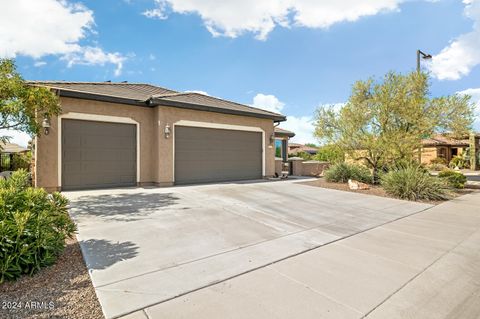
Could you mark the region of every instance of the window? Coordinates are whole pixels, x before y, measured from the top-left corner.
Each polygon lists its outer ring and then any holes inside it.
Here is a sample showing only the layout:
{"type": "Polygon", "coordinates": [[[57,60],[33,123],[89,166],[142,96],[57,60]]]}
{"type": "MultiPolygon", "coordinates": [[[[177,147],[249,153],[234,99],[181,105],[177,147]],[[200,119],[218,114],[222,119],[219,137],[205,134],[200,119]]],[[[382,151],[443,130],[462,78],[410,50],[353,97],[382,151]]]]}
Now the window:
{"type": "Polygon", "coordinates": [[[282,154],[282,140],[278,139],[276,139],[275,142],[275,157],[281,158],[283,157],[282,154]]]}

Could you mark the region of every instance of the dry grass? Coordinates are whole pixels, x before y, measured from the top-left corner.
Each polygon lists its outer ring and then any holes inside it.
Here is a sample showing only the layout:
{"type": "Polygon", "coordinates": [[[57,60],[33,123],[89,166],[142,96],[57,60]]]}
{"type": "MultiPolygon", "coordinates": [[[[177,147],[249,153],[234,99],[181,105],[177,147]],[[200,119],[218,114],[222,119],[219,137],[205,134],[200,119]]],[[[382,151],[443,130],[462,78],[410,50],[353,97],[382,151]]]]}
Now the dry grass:
{"type": "Polygon", "coordinates": [[[54,318],[95,319],[104,318],[81,253],[79,245],[75,239],[69,239],[63,253],[54,265],[41,270],[33,276],[24,276],[14,282],[7,282],[0,285],[0,318],[54,318]],[[4,309],[6,301],[20,303],[20,309],[4,309]],[[47,305],[46,309],[31,309],[32,303],[43,303],[47,305]]]}

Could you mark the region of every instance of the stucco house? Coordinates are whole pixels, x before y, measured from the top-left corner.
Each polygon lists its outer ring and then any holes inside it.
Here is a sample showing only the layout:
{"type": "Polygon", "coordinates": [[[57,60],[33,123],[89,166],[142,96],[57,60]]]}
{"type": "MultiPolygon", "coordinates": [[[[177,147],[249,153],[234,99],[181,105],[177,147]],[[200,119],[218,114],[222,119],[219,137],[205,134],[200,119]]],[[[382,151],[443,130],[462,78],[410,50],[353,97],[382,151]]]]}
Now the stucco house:
{"type": "MultiPolygon", "coordinates": [[[[438,134],[431,137],[422,140],[421,162],[425,164],[430,164],[433,159],[439,158],[443,158],[448,164],[456,155],[462,155],[470,146],[470,141],[468,136],[459,139],[450,137],[447,135],[438,134]]],[[[477,147],[477,150],[480,143],[480,135],[476,134],[475,139],[477,147]]]]}
{"type": "Polygon", "coordinates": [[[294,155],[303,152],[307,153],[311,155],[316,155],[318,152],[319,148],[301,144],[297,143],[290,143],[289,146],[288,152],[290,155],[294,155]]]}
{"type": "Polygon", "coordinates": [[[273,176],[275,172],[275,125],[286,120],[285,116],[249,106],[197,93],[179,92],[148,84],[95,82],[31,81],[30,85],[48,87],[59,95],[62,111],[60,116],[44,120],[45,132],[35,139],[35,185],[50,190],[68,190],[111,187],[154,185],[158,186],[253,179],[273,176]]]}

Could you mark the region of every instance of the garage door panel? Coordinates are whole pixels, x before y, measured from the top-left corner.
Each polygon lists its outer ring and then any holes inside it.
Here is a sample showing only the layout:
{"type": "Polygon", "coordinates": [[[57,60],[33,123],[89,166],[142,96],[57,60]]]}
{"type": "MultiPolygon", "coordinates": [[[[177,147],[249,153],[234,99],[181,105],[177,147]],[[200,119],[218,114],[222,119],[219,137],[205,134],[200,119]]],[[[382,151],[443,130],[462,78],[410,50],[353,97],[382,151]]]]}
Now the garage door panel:
{"type": "Polygon", "coordinates": [[[175,130],[175,183],[180,184],[250,179],[262,178],[262,134],[258,132],[234,131],[215,129],[177,126],[175,130]]]}
{"type": "Polygon", "coordinates": [[[111,123],[64,119],[62,123],[62,189],[76,189],[110,187],[131,186],[136,185],[136,126],[131,124],[111,123]]]}

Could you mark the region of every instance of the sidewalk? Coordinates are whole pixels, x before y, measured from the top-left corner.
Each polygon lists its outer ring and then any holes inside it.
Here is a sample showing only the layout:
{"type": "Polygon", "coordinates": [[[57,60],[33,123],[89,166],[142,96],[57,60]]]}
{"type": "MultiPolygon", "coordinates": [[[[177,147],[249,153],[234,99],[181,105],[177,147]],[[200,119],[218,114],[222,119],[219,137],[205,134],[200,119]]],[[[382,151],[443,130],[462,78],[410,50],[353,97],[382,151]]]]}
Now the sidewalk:
{"type": "Polygon", "coordinates": [[[384,225],[240,276],[148,308],[124,318],[283,318],[403,318],[435,319],[480,318],[480,233],[480,192],[469,194],[419,213],[384,225]]]}

